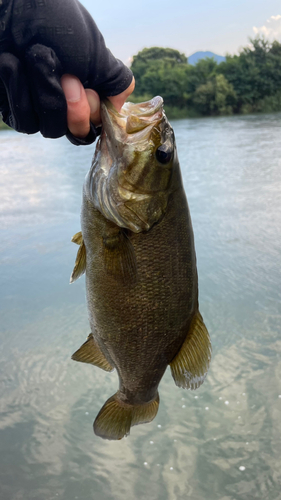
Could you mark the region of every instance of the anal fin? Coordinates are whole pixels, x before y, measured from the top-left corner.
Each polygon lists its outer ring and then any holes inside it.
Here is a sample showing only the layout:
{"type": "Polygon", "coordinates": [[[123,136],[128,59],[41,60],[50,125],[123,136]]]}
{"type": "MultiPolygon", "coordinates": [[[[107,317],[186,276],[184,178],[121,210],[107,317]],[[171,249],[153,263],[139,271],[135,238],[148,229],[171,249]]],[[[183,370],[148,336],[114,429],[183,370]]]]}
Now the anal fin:
{"type": "Polygon", "coordinates": [[[209,334],[199,311],[197,311],[192,321],[186,338],[179,352],[170,364],[171,372],[177,386],[188,389],[195,390],[203,383],[206,377],[211,358],[211,343],[209,334]]]}
{"type": "Polygon", "coordinates": [[[88,337],[87,341],[73,354],[71,359],[82,362],[92,364],[106,371],[111,371],[114,369],[111,365],[107,360],[95,341],[92,332],[88,337]]]}

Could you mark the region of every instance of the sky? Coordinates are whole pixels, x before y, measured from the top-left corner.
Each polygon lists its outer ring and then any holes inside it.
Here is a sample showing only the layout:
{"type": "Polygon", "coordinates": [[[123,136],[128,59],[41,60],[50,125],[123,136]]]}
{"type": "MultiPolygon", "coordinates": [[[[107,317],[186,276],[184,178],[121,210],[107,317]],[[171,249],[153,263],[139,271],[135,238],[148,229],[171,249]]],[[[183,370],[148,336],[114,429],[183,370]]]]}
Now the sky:
{"type": "Polygon", "coordinates": [[[128,64],[132,57],[145,47],[157,46],[173,48],[185,53],[187,57],[195,52],[208,50],[220,55],[239,53],[239,49],[249,44],[249,37],[254,37],[258,34],[281,41],[281,0],[275,0],[142,0],[138,1],[126,0],[107,0],[100,2],[89,0],[80,0],[91,14],[103,35],[107,45],[116,57],[128,64]]]}

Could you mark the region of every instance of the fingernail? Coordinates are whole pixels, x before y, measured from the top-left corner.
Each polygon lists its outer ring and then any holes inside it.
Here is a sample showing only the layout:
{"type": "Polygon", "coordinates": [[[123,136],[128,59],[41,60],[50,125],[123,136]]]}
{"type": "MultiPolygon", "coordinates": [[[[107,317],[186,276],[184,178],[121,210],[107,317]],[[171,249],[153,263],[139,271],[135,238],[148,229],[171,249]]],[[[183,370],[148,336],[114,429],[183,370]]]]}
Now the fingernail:
{"type": "Polygon", "coordinates": [[[62,79],[62,85],[65,95],[67,101],[70,102],[76,102],[80,100],[81,96],[81,84],[79,80],[73,77],[67,76],[63,76],[62,79]]]}

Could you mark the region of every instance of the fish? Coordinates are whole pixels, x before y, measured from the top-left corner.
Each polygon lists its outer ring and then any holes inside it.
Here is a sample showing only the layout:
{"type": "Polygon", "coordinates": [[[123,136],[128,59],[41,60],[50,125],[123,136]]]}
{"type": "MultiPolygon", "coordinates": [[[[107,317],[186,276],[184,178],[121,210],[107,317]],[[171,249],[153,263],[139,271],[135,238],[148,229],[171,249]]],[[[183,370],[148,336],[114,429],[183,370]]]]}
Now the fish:
{"type": "Polygon", "coordinates": [[[168,366],[176,385],[182,388],[195,390],[202,384],[207,374],[211,358],[211,343],[208,331],[199,310],[198,299],[198,282],[193,230],[187,201],[183,186],[173,129],[166,116],[162,97],[158,96],[149,101],[139,104],[126,102],[119,113],[107,99],[101,102],[102,131],[96,147],[91,167],[85,179],[81,215],[81,229],[71,240],[79,246],[75,264],[70,282],[74,282],[85,272],[87,304],[91,331],[87,339],[71,358],[76,361],[92,364],[106,371],[116,369],[119,377],[119,390],[105,402],[94,422],[94,431],[96,435],[109,440],[118,440],[129,434],[132,426],[150,422],[155,418],[159,407],[158,386],[168,366]]]}

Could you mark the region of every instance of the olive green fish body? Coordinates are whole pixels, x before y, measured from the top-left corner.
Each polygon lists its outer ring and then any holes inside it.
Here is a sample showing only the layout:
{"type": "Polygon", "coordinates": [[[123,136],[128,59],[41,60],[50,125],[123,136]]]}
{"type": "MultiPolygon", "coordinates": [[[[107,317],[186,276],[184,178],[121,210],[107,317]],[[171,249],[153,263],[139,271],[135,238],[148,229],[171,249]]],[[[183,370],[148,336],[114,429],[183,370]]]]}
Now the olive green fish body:
{"type": "MultiPolygon", "coordinates": [[[[161,131],[162,143],[167,144],[164,159],[167,164],[167,153],[172,139],[173,155],[168,172],[164,162],[164,179],[158,171],[159,182],[150,172],[162,165],[151,156],[150,166],[144,161],[140,175],[132,174],[135,184],[128,183],[127,165],[119,177],[123,184],[136,199],[131,200],[131,194],[126,193],[121,200],[119,192],[111,198],[111,192],[104,184],[112,174],[108,172],[97,175],[97,165],[102,164],[101,153],[105,137],[101,137],[99,149],[85,183],[82,208],[82,236],[74,236],[85,258],[76,264],[76,274],[86,270],[86,286],[89,317],[92,334],[84,345],[74,354],[73,359],[89,362],[108,370],[116,368],[120,379],[119,391],[105,403],[96,420],[94,427],[96,434],[109,439],[119,439],[129,432],[131,426],[152,420],[157,413],[159,401],[158,385],[169,364],[176,384],[182,387],[195,389],[203,382],[209,365],[211,350],[209,336],[198,309],[198,285],[193,233],[188,206],[183,188],[171,127],[165,120],[166,132],[161,131]],[[150,198],[146,195],[151,185],[150,198]],[[134,211],[131,218],[130,211],[132,206],[134,211]],[[127,177],[124,183],[124,170],[127,177]]],[[[159,130],[159,115],[156,126],[159,130]]],[[[162,146],[158,139],[158,148],[162,146]]]]}

